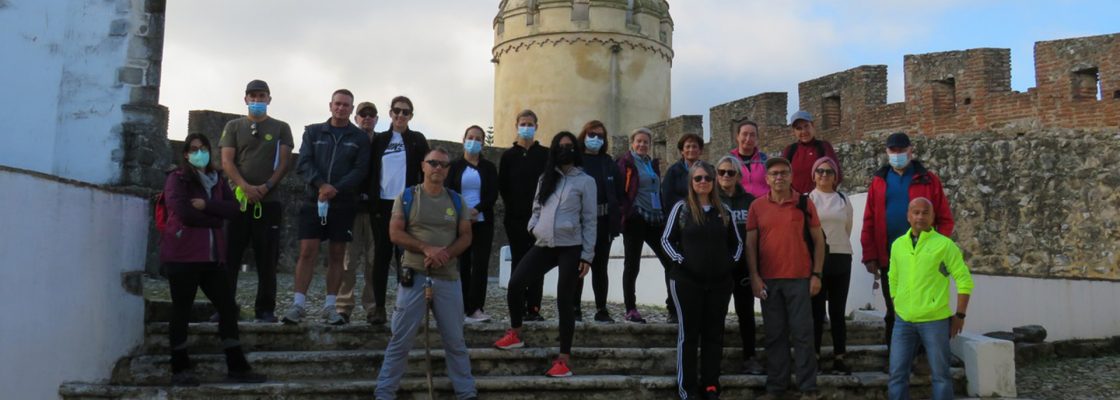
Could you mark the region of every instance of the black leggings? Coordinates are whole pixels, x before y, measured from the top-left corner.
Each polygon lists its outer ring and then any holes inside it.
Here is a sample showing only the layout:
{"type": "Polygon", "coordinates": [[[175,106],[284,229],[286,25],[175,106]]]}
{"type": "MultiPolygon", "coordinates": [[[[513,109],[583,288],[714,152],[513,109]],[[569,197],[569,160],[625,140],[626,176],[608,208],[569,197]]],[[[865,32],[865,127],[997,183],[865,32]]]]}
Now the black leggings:
{"type": "Polygon", "coordinates": [[[834,354],[840,355],[846,353],[846,326],[845,313],[850,281],[852,256],[848,254],[827,254],[824,264],[820,292],[812,298],[812,312],[814,323],[815,348],[818,355],[820,354],[823,332],[824,320],[827,300],[827,308],[831,329],[831,334],[833,342],[834,354]]]}
{"type": "Polygon", "coordinates": [[[231,347],[238,344],[239,336],[238,324],[239,311],[228,285],[228,277],[223,268],[213,261],[209,263],[165,263],[164,267],[168,278],[173,310],[169,328],[170,344],[172,350],[185,348],[187,341],[188,325],[197,290],[200,288],[218,311],[219,317],[219,335],[223,342],[224,347],[231,347]]]}
{"type": "MultiPolygon", "coordinates": [[[[506,233],[511,252],[511,275],[521,265],[521,261],[530,249],[534,246],[535,238],[527,229],[529,218],[516,218],[508,217],[503,221],[506,229],[506,233]]],[[[541,306],[543,295],[543,275],[535,281],[528,282],[523,294],[523,302],[522,306],[526,309],[539,312],[541,306]]]]}
{"type": "Polygon", "coordinates": [[[490,220],[480,222],[475,222],[471,224],[472,234],[472,243],[459,257],[460,278],[462,283],[464,302],[464,311],[467,316],[483,309],[486,298],[486,289],[488,278],[488,270],[494,233],[494,223],[490,220]]]}
{"type": "Polygon", "coordinates": [[[715,386],[719,389],[720,365],[722,359],[724,328],[733,283],[730,276],[725,279],[710,283],[698,283],[685,280],[671,280],[671,293],[675,298],[678,309],[679,324],[677,365],[678,375],[678,389],[682,394],[681,398],[690,398],[685,394],[698,393],[700,388],[715,386]],[[700,360],[699,382],[696,371],[698,347],[700,360]]]}
{"type": "Polygon", "coordinates": [[[664,268],[666,290],[667,294],[666,305],[670,314],[676,314],[676,309],[673,298],[669,293],[669,285],[668,268],[671,264],[661,245],[661,239],[664,226],[649,224],[641,215],[634,214],[626,220],[623,236],[624,252],[623,290],[625,308],[629,311],[636,308],[636,282],[640,269],[642,247],[643,243],[649,245],[664,268]]]}
{"type": "MultiPolygon", "coordinates": [[[[590,272],[595,301],[597,310],[606,310],[609,282],[607,267],[610,256],[610,251],[612,240],[609,234],[609,222],[606,217],[598,217],[597,233],[595,247],[595,255],[592,261],[590,272]]],[[[581,278],[577,280],[574,309],[579,310],[584,286],[585,278],[581,278]]]]}
{"type": "Polygon", "coordinates": [[[574,311],[575,287],[579,274],[579,265],[582,246],[578,246],[546,247],[533,246],[521,261],[510,278],[507,296],[511,327],[518,328],[522,327],[524,296],[525,290],[531,283],[542,280],[545,274],[555,267],[559,266],[559,274],[557,286],[557,307],[559,318],[560,354],[570,354],[574,329],[574,311]]]}

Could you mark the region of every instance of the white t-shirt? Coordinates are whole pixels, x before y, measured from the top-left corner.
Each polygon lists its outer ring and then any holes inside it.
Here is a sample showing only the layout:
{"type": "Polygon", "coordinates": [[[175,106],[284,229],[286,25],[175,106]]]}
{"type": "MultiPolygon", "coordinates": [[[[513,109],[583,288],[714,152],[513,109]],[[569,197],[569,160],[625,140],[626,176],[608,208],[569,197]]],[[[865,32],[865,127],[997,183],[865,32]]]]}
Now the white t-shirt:
{"type": "MultiPolygon", "coordinates": [[[[482,184],[480,174],[475,168],[468,165],[464,171],[461,178],[461,193],[465,206],[472,208],[476,208],[481,201],[481,196],[482,184]]],[[[482,214],[479,214],[477,221],[481,223],[484,219],[482,214]]]]}
{"type": "Polygon", "coordinates": [[[816,209],[823,230],[825,234],[830,253],[837,254],[852,254],[852,249],[850,239],[852,227],[853,208],[849,201],[842,197],[836,192],[824,193],[814,189],[809,195],[816,209]]]}
{"type": "Polygon", "coordinates": [[[385,151],[382,156],[381,181],[380,179],[381,189],[380,198],[386,200],[395,200],[403,191],[405,187],[405,177],[407,169],[407,160],[403,138],[399,132],[392,132],[392,137],[385,151]]]}

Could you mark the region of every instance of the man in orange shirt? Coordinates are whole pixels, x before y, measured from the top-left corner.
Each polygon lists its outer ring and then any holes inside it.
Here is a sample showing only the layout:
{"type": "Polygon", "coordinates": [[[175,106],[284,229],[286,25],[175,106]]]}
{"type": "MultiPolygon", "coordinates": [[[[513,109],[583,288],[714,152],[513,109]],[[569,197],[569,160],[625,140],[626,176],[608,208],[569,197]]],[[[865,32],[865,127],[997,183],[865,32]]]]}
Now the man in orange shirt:
{"type": "Polygon", "coordinates": [[[811,299],[820,289],[824,255],[824,238],[815,208],[811,200],[791,188],[791,164],[786,158],[776,157],[766,161],[767,181],[771,190],[768,195],[753,202],[749,209],[746,227],[747,235],[748,263],[754,295],[761,299],[767,358],[767,393],[762,399],[783,398],[790,379],[790,343],[794,348],[794,368],[801,399],[815,399],[819,397],[816,381],[817,362],[813,345],[813,322],[811,314],[811,299]]]}

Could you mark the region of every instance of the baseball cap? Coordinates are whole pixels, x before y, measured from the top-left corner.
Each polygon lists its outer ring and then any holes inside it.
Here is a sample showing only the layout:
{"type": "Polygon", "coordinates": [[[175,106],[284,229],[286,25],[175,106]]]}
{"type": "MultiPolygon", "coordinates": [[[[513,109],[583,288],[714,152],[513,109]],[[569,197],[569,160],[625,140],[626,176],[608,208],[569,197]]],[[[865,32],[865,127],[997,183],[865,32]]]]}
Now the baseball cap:
{"type": "Polygon", "coordinates": [[[901,132],[897,132],[889,135],[886,141],[886,147],[890,148],[894,147],[901,148],[911,147],[911,143],[910,139],[907,134],[901,132]]]}
{"type": "Polygon", "coordinates": [[[248,83],[246,87],[245,93],[248,94],[255,91],[263,91],[266,93],[270,94],[270,90],[268,85],[265,81],[257,79],[259,80],[253,80],[248,83]]]}
{"type": "Polygon", "coordinates": [[[799,110],[791,115],[789,124],[792,125],[798,120],[805,120],[809,122],[813,122],[813,116],[808,112],[803,110],[799,110]]]}
{"type": "Polygon", "coordinates": [[[359,113],[368,108],[372,108],[375,114],[377,113],[377,109],[375,105],[373,103],[369,102],[362,102],[357,105],[355,113],[359,113]]]}
{"type": "Polygon", "coordinates": [[[779,164],[783,164],[787,166],[787,167],[791,166],[790,162],[786,158],[780,157],[772,157],[766,160],[765,166],[768,171],[773,165],[779,164]]]}

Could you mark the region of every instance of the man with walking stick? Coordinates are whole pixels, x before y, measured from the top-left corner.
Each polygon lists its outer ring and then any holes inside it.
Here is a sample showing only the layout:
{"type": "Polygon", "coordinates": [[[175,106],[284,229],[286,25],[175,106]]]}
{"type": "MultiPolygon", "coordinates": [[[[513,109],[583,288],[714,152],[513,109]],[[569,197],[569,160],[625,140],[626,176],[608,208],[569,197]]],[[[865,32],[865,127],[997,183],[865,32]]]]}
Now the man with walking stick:
{"type": "Polygon", "coordinates": [[[443,187],[450,162],[446,150],[437,148],[428,152],[422,163],[423,183],[406,189],[396,199],[393,205],[389,230],[391,241],[405,250],[399,277],[395,311],[391,317],[392,337],[385,352],[385,357],[379,373],[375,397],[379,400],[395,400],[400,381],[406,370],[408,354],[415,341],[415,335],[422,324],[427,325],[427,311],[429,307],[436,321],[446,356],[447,375],[450,379],[457,399],[477,399],[477,393],[463,334],[463,300],[456,259],[471,243],[471,222],[469,214],[463,213],[462,198],[456,193],[443,187]]]}

